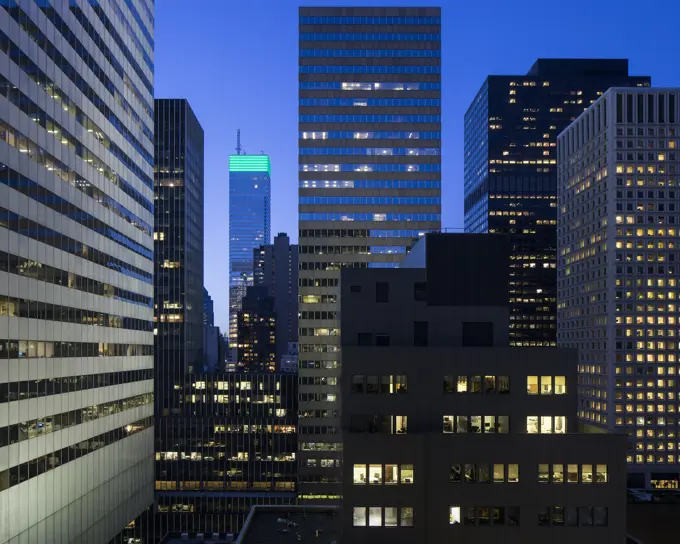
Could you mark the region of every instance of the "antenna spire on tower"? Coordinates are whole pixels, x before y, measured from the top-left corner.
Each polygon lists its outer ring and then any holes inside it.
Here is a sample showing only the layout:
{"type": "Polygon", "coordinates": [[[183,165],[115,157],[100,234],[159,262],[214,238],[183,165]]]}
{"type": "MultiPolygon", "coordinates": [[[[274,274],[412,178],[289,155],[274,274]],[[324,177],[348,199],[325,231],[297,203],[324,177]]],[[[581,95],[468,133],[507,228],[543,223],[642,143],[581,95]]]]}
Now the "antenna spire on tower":
{"type": "Polygon", "coordinates": [[[235,149],[236,149],[237,155],[240,155],[242,150],[241,145],[240,133],[240,129],[237,129],[237,145],[235,149]]]}

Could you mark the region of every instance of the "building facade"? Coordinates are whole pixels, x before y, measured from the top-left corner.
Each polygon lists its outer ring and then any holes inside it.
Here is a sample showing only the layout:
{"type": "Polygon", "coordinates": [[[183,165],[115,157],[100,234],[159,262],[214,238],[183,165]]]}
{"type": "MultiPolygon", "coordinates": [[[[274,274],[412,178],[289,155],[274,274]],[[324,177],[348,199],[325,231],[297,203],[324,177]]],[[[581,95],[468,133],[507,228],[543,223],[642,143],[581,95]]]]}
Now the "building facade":
{"type": "Polygon", "coordinates": [[[251,286],[246,289],[246,294],[242,301],[242,307],[237,316],[237,367],[239,371],[248,372],[275,372],[277,368],[276,349],[276,322],[275,301],[266,286],[251,286]]]}
{"type": "Polygon", "coordinates": [[[456,235],[428,234],[415,248],[398,270],[344,270],[341,276],[342,380],[343,470],[342,541],[441,544],[458,541],[483,544],[490,541],[522,544],[626,541],[625,438],[621,435],[578,433],[576,351],[571,349],[535,348],[519,351],[508,346],[508,310],[507,287],[509,239],[492,235],[456,235]]]}
{"type": "Polygon", "coordinates": [[[204,286],[203,291],[203,304],[204,326],[209,327],[214,326],[214,303],[206,288],[204,286]]]}
{"type": "Polygon", "coordinates": [[[168,426],[167,449],[157,449],[156,456],[158,470],[156,483],[157,515],[156,535],[162,537],[169,533],[195,532],[224,534],[238,532],[252,505],[295,504],[297,392],[296,375],[219,373],[195,374],[173,391],[181,410],[168,426]]]}
{"type": "Polygon", "coordinates": [[[231,348],[235,348],[237,337],[236,321],[238,312],[241,308],[241,300],[245,295],[247,286],[253,285],[253,251],[261,245],[270,243],[271,237],[271,168],[269,156],[264,155],[230,155],[229,162],[229,320],[229,343],[231,348]]]}
{"type": "Polygon", "coordinates": [[[276,364],[280,365],[281,357],[288,354],[288,343],[298,341],[298,245],[290,243],[289,237],[284,233],[279,233],[274,239],[272,244],[262,245],[254,251],[254,285],[267,287],[270,295],[274,298],[274,309],[276,316],[276,364]]]}
{"type": "Polygon", "coordinates": [[[680,447],[677,386],[678,360],[678,274],[680,270],[680,251],[678,247],[680,163],[680,89],[611,88],[558,137],[558,344],[579,349],[579,416],[587,426],[627,434],[630,443],[627,457],[630,485],[636,487],[678,488],[680,468],[680,447]]]}
{"type": "Polygon", "coordinates": [[[611,86],[650,86],[649,76],[629,76],[628,61],[616,59],[538,59],[526,75],[488,76],[465,114],[465,180],[464,187],[465,231],[477,233],[485,232],[510,234],[515,252],[510,277],[511,329],[511,346],[556,346],[556,232],[557,176],[556,139],[558,134],[611,86]]]}
{"type": "Polygon", "coordinates": [[[153,460],[153,87],[154,73],[153,2],[142,0],[119,5],[78,2],[5,2],[0,5],[0,509],[0,542],[43,542],[66,543],[109,542],[152,502],[153,460]]]}
{"type": "Polygon", "coordinates": [[[342,435],[340,431],[339,369],[339,273],[342,268],[396,267],[419,234],[441,227],[441,62],[440,8],[301,8],[299,13],[299,260],[299,360],[300,394],[300,464],[299,497],[309,501],[340,499],[342,435]]]}

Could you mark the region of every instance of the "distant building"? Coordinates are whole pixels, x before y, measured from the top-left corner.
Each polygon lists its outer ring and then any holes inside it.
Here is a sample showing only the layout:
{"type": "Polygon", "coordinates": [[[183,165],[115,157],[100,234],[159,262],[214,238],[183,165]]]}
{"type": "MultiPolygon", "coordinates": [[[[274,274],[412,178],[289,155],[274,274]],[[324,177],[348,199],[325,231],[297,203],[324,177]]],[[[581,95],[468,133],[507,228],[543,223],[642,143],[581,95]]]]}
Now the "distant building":
{"type": "Polygon", "coordinates": [[[213,301],[208,292],[204,286],[203,291],[203,306],[204,322],[204,326],[209,327],[214,326],[214,305],[213,301]]]}
{"type": "Polygon", "coordinates": [[[277,364],[276,353],[276,323],[274,307],[275,305],[274,298],[269,295],[269,290],[264,286],[249,286],[242,301],[242,308],[237,314],[237,365],[238,371],[253,372],[275,372],[277,364]]]}
{"type": "Polygon", "coordinates": [[[281,356],[279,360],[279,371],[283,373],[294,372],[298,372],[298,361],[299,353],[298,351],[299,347],[297,342],[289,342],[288,344],[287,353],[281,356]]]}
{"type": "Polygon", "coordinates": [[[270,296],[274,297],[274,308],[276,316],[276,360],[280,361],[282,356],[288,354],[288,346],[290,342],[298,342],[298,245],[290,245],[290,240],[285,233],[279,233],[274,239],[273,244],[262,245],[255,249],[253,254],[254,266],[254,285],[267,286],[270,296]]]}
{"type": "MultiPolygon", "coordinates": [[[[578,433],[576,351],[568,349],[534,348],[519,351],[508,346],[507,276],[509,268],[509,241],[505,237],[490,235],[427,234],[397,270],[343,270],[341,277],[342,341],[340,386],[343,415],[342,541],[355,543],[394,542],[433,544],[456,542],[488,542],[493,529],[493,541],[529,544],[625,542],[625,438],[621,435],[578,433]]],[[[311,432],[302,422],[298,432],[311,432]]]]}
{"type": "Polygon", "coordinates": [[[680,262],[678,231],[680,227],[680,88],[612,88],[575,120],[558,138],[558,345],[579,349],[579,417],[588,428],[628,434],[629,442],[627,457],[630,486],[636,487],[678,488],[680,477],[680,427],[678,399],[678,309],[680,262]]]}
{"type": "Polygon", "coordinates": [[[255,504],[276,505],[290,505],[295,504],[297,395],[297,379],[294,375],[239,373],[192,374],[174,393],[182,408],[175,418],[175,426],[169,427],[168,448],[156,450],[158,477],[156,482],[157,504],[157,534],[202,532],[207,535],[239,532],[250,507],[255,504]]]}
{"type": "Polygon", "coordinates": [[[247,287],[253,285],[253,250],[263,244],[269,244],[271,239],[271,168],[269,155],[242,155],[229,156],[229,317],[229,346],[235,349],[237,336],[236,327],[237,314],[241,307],[241,300],[245,296],[247,287]]]}
{"type": "Polygon", "coordinates": [[[503,233],[510,236],[513,254],[510,277],[510,346],[556,346],[556,299],[557,135],[611,86],[650,86],[650,76],[629,76],[627,59],[538,59],[526,74],[488,76],[465,114],[465,160],[464,187],[465,231],[477,233],[503,233]]]}

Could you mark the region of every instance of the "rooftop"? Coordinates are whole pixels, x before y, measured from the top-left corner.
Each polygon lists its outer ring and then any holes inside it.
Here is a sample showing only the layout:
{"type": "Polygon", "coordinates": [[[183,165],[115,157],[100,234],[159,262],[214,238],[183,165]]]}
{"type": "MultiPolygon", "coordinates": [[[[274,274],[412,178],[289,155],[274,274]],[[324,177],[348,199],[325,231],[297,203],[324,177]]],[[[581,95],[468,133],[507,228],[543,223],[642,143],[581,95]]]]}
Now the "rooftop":
{"type": "Polygon", "coordinates": [[[330,506],[253,506],[235,544],[269,544],[274,543],[281,544],[303,542],[312,542],[316,544],[340,544],[340,534],[339,508],[330,506]]]}

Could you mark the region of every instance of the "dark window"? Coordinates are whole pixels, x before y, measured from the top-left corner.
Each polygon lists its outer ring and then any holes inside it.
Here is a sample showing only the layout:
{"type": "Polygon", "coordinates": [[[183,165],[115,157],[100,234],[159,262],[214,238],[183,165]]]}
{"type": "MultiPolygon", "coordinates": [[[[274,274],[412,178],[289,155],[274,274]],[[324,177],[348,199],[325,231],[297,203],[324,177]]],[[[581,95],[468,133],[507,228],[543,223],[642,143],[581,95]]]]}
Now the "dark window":
{"type": "Polygon", "coordinates": [[[414,300],[419,301],[426,301],[426,282],[415,282],[414,285],[414,300]]]}
{"type": "Polygon", "coordinates": [[[389,302],[389,284],[386,282],[376,282],[376,303],[385,303],[389,302]]]}
{"type": "Polygon", "coordinates": [[[516,507],[507,507],[507,524],[512,526],[516,526],[520,525],[520,511],[519,507],[515,506],[516,507]]]}
{"type": "Polygon", "coordinates": [[[444,376],[443,383],[443,392],[446,393],[453,393],[454,391],[454,384],[455,378],[451,375],[446,375],[448,376],[444,376]]]}
{"type": "Polygon", "coordinates": [[[621,93],[617,93],[616,96],[616,107],[617,123],[622,123],[623,121],[623,96],[621,93]]]}
{"type": "Polygon", "coordinates": [[[351,389],[352,393],[364,393],[364,375],[352,375],[351,382],[351,389]]]}
{"type": "Polygon", "coordinates": [[[368,375],[366,378],[366,393],[378,393],[379,391],[378,382],[379,384],[379,377],[376,375],[368,375]]]}
{"type": "Polygon", "coordinates": [[[539,509],[538,518],[538,526],[550,526],[550,507],[543,507],[539,509]]]}
{"type": "Polygon", "coordinates": [[[370,333],[358,333],[357,336],[357,344],[360,346],[368,346],[372,345],[372,334],[370,333]]]}
{"type": "Polygon", "coordinates": [[[390,335],[388,334],[376,334],[375,338],[376,342],[376,346],[389,346],[390,344],[390,335]]]}
{"type": "Polygon", "coordinates": [[[428,322],[415,321],[414,324],[414,346],[423,347],[428,346],[428,322]]]}
{"type": "Polygon", "coordinates": [[[350,287],[350,292],[353,293],[361,293],[361,286],[359,285],[353,285],[351,286],[350,287]]]}
{"type": "Polygon", "coordinates": [[[462,329],[462,345],[469,347],[493,346],[493,323],[489,322],[464,322],[462,329]]]}

